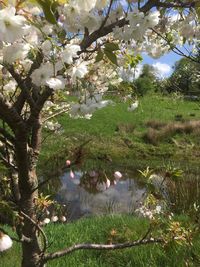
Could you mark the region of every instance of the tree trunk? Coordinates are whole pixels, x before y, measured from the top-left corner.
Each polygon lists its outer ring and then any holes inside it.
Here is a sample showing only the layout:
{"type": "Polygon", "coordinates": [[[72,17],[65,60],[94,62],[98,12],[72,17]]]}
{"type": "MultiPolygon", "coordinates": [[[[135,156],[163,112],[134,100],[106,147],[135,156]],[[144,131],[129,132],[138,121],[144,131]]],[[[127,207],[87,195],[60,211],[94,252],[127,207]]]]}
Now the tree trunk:
{"type": "Polygon", "coordinates": [[[17,140],[15,148],[16,161],[18,169],[19,185],[19,189],[21,198],[19,205],[19,212],[21,211],[22,218],[24,217],[20,231],[21,237],[25,236],[30,239],[30,243],[26,241],[22,243],[22,267],[40,267],[44,266],[42,263],[42,251],[40,245],[39,234],[38,229],[34,222],[37,222],[35,206],[36,200],[38,197],[38,191],[33,189],[37,188],[38,182],[35,166],[35,156],[33,151],[28,145],[28,141],[26,130],[24,133],[20,132],[16,139],[17,140]],[[23,217],[23,213],[27,215],[23,217]]]}
{"type": "MultiPolygon", "coordinates": [[[[27,237],[31,239],[31,242],[23,242],[22,245],[22,267],[39,267],[43,266],[40,263],[42,254],[40,246],[39,234],[37,228],[29,219],[25,218],[23,222],[24,224],[22,230],[22,234],[27,237]]],[[[25,198],[21,200],[21,210],[33,220],[36,221],[35,206],[35,200],[38,196],[38,194],[36,190],[35,192],[29,195],[29,196],[25,194],[25,198]]],[[[34,169],[29,174],[29,182],[31,189],[32,187],[32,183],[36,185],[37,177],[34,169]]]]}

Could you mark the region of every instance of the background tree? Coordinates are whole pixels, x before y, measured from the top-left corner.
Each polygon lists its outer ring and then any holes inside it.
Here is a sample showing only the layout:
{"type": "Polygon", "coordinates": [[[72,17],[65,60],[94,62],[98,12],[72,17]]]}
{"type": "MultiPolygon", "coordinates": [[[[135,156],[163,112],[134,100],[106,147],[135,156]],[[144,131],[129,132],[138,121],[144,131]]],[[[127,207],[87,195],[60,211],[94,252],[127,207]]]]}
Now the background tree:
{"type": "Polygon", "coordinates": [[[186,95],[199,95],[200,93],[200,64],[197,63],[190,60],[186,58],[181,59],[175,63],[174,70],[172,74],[167,80],[166,90],[171,93],[172,92],[178,91],[186,95]]]}
{"type": "Polygon", "coordinates": [[[145,94],[149,92],[152,92],[156,90],[158,86],[157,81],[156,75],[153,66],[146,64],[144,65],[143,66],[142,71],[138,78],[134,81],[134,83],[136,90],[138,94],[143,96],[145,94]]]}

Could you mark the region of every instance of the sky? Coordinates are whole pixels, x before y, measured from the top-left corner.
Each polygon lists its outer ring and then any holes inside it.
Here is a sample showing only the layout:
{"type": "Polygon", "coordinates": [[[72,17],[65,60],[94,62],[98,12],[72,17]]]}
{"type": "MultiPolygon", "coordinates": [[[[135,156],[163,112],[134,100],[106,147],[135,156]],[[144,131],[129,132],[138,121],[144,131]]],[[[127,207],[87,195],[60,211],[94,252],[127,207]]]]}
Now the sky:
{"type": "Polygon", "coordinates": [[[173,52],[169,52],[171,53],[166,54],[158,59],[154,59],[147,55],[148,54],[143,54],[143,60],[142,64],[146,64],[153,65],[157,71],[160,78],[169,77],[173,70],[172,67],[174,66],[175,62],[181,59],[181,57],[173,52]]]}

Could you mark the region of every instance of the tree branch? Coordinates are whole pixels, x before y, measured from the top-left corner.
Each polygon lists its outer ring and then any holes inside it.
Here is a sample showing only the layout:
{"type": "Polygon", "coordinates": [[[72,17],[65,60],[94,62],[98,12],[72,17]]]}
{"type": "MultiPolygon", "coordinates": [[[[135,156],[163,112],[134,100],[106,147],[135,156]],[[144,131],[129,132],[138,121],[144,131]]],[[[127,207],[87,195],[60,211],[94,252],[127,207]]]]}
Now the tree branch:
{"type": "Polygon", "coordinates": [[[36,222],[30,217],[25,213],[22,211],[19,212],[34,225],[42,235],[43,239],[43,244],[44,246],[42,252],[45,252],[48,246],[48,243],[46,235],[42,228],[41,228],[37,222],[36,222]]]}
{"type": "MultiPolygon", "coordinates": [[[[20,75],[21,74],[16,73],[13,66],[11,65],[5,67],[7,68],[7,69],[10,73],[17,83],[22,92],[22,93],[20,97],[20,106],[18,102],[18,104],[21,108],[22,105],[22,108],[26,99],[27,101],[30,106],[30,108],[34,108],[35,107],[35,103],[30,93],[30,89],[29,91],[28,88],[32,87],[32,84],[30,80],[29,76],[27,76],[27,79],[23,80],[20,75]],[[21,96],[23,96],[24,94],[24,97],[21,96]]],[[[16,104],[15,105],[16,107],[16,104]]]]}
{"type": "Polygon", "coordinates": [[[156,29],[151,28],[151,30],[155,33],[166,42],[169,46],[171,50],[172,51],[176,54],[184,57],[191,60],[192,61],[196,63],[200,63],[198,59],[197,59],[191,55],[187,55],[179,49],[179,48],[172,44],[171,43],[167,38],[167,37],[164,36],[155,30],[156,29]]]}
{"type": "Polygon", "coordinates": [[[143,238],[132,242],[120,243],[108,245],[104,244],[77,244],[62,250],[53,253],[49,253],[44,256],[44,262],[58,258],[62,257],[73,252],[73,251],[85,249],[92,250],[90,249],[101,250],[111,250],[120,249],[129,248],[141,245],[145,245],[155,243],[164,243],[164,240],[161,238],[153,238],[143,239],[143,238]]]}
{"type": "MultiPolygon", "coordinates": [[[[80,44],[81,50],[81,51],[77,53],[80,54],[86,51],[87,48],[99,38],[105,36],[110,33],[111,33],[114,27],[118,26],[119,28],[123,27],[127,24],[129,24],[128,20],[125,18],[122,19],[103,27],[101,27],[97,30],[93,32],[86,38],[84,38],[80,44]]],[[[177,8],[175,7],[189,8],[194,7],[198,0],[190,2],[192,1],[189,1],[185,3],[169,3],[160,2],[159,0],[149,0],[145,5],[140,8],[140,11],[144,13],[146,13],[155,7],[159,7],[172,8],[170,7],[177,8]]]]}
{"type": "Polygon", "coordinates": [[[48,117],[42,120],[42,124],[43,123],[53,118],[54,118],[63,113],[69,111],[69,107],[64,109],[60,111],[59,111],[48,117]]]}
{"type": "Polygon", "coordinates": [[[176,1],[166,2],[162,2],[158,0],[150,0],[138,10],[145,13],[152,9],[154,7],[172,8],[190,8],[194,7],[198,0],[190,1],[183,3],[178,2],[176,1]]]}
{"type": "Polygon", "coordinates": [[[15,166],[11,163],[8,162],[6,158],[2,155],[2,152],[0,148],[0,153],[1,153],[0,157],[0,161],[1,159],[2,161],[7,168],[10,169],[11,168],[15,171],[19,170],[15,167],[17,166],[15,166]]]}
{"type": "Polygon", "coordinates": [[[110,0],[110,2],[106,16],[101,25],[99,29],[100,31],[106,24],[107,20],[108,20],[111,9],[113,2],[113,0],[110,0]]]}
{"type": "Polygon", "coordinates": [[[0,134],[6,139],[13,144],[15,143],[15,138],[7,131],[3,128],[0,127],[0,134]]]}
{"type": "Polygon", "coordinates": [[[24,129],[25,125],[22,119],[15,109],[11,105],[4,97],[0,92],[0,118],[2,118],[9,126],[14,132],[19,129],[24,129]]]}
{"type": "Polygon", "coordinates": [[[82,40],[81,44],[80,42],[81,51],[77,53],[80,54],[86,51],[87,48],[99,38],[105,36],[110,33],[112,32],[113,28],[117,26],[121,28],[122,27],[129,23],[128,22],[125,18],[124,18],[120,20],[110,24],[111,25],[106,26],[95,31],[88,36],[88,38],[82,40]]]}

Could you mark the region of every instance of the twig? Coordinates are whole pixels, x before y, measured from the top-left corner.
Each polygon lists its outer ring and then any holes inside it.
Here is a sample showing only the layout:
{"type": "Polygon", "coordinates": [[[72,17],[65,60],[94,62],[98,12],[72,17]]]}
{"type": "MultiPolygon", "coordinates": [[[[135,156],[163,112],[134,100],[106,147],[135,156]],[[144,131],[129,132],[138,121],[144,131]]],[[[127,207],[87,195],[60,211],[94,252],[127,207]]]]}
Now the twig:
{"type": "Polygon", "coordinates": [[[36,226],[36,227],[42,235],[43,236],[44,246],[42,252],[45,252],[48,246],[48,243],[46,235],[42,228],[41,228],[37,222],[36,222],[30,217],[22,211],[19,212],[26,218],[34,225],[36,226]]]}
{"type": "Polygon", "coordinates": [[[100,32],[101,30],[105,25],[109,17],[109,16],[113,2],[113,0],[110,0],[110,2],[106,16],[101,25],[99,29],[100,32]]]}
{"type": "Polygon", "coordinates": [[[180,49],[172,44],[171,43],[167,38],[168,37],[165,37],[154,29],[152,27],[151,30],[155,33],[161,38],[166,41],[166,42],[170,47],[171,50],[178,55],[179,55],[191,60],[192,61],[196,63],[199,63],[200,64],[199,60],[194,57],[193,56],[184,54],[180,49]]]}
{"type": "Polygon", "coordinates": [[[133,246],[145,245],[153,243],[162,243],[165,241],[161,238],[151,238],[147,239],[140,239],[132,242],[120,243],[108,245],[104,244],[77,244],[67,248],[53,253],[49,253],[44,256],[44,262],[65,256],[65,255],[69,254],[74,251],[79,250],[85,249],[92,250],[90,249],[101,250],[111,250],[128,248],[135,247],[133,246]]]}
{"type": "Polygon", "coordinates": [[[0,231],[9,236],[12,240],[17,242],[20,243],[26,242],[30,243],[31,241],[31,239],[26,237],[23,235],[21,239],[18,239],[12,236],[2,228],[0,226],[0,231]]]}
{"type": "Polygon", "coordinates": [[[42,122],[43,123],[49,120],[50,119],[51,119],[67,111],[69,111],[69,107],[56,113],[44,119],[42,122]]]}

